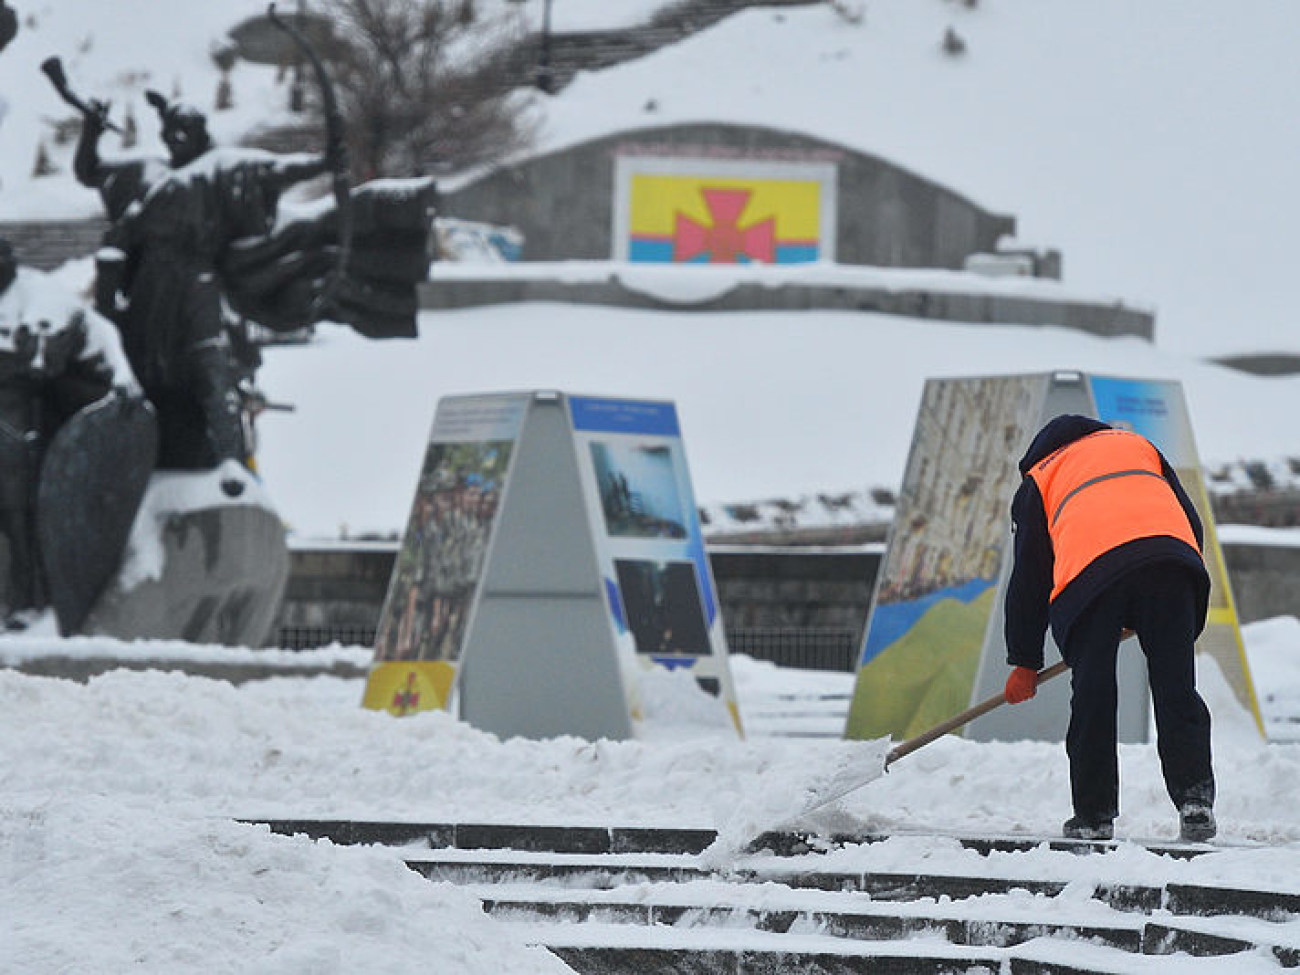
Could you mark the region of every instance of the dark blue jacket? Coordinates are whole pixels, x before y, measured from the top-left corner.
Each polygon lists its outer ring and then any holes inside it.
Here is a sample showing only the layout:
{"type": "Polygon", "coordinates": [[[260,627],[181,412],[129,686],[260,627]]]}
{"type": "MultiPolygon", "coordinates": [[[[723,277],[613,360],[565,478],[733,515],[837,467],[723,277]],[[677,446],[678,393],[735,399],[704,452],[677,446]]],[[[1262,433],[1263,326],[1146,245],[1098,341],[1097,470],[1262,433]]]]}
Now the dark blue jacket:
{"type": "MultiPolygon", "coordinates": [[[[1180,539],[1164,536],[1136,539],[1098,556],[1052,600],[1054,556],[1043,500],[1034,479],[1026,475],[1032,467],[1058,449],[1099,430],[1111,429],[1106,423],[1081,415],[1061,415],[1048,422],[1038,433],[1018,465],[1023,479],[1011,505],[1014,540],[1014,563],[1005,598],[1005,634],[1008,664],[1040,669],[1043,665],[1043,639],[1049,624],[1057,645],[1065,653],[1070,626],[1095,598],[1136,567],[1160,560],[1187,567],[1197,589],[1198,619],[1204,622],[1211,583],[1200,554],[1180,539]]],[[[1186,514],[1199,545],[1203,549],[1203,524],[1167,459],[1160,453],[1162,472],[1186,514]]]]}

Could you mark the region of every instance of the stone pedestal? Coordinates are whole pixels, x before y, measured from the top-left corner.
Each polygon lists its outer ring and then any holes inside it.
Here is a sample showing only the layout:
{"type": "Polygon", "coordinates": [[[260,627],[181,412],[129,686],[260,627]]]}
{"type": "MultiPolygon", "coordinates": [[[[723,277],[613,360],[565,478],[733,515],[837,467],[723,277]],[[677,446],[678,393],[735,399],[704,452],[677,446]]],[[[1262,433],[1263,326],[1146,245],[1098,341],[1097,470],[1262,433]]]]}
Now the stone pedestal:
{"type": "Polygon", "coordinates": [[[129,584],[120,575],[110,585],[92,611],[82,632],[126,639],[178,639],[190,642],[253,647],[263,646],[277,617],[290,566],[283,525],[276,512],[257,505],[225,505],[167,513],[158,525],[164,560],[159,575],[129,584]]]}

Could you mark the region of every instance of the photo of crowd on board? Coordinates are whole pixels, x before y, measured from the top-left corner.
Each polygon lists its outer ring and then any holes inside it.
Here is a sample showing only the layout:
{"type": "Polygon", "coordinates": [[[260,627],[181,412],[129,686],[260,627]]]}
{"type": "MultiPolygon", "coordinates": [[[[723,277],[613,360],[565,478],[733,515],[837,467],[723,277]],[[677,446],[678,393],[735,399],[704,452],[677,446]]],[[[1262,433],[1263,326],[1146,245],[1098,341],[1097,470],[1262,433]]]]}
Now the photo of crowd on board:
{"type": "Polygon", "coordinates": [[[458,660],[500,498],[513,444],[510,440],[472,443],[434,443],[429,449],[376,636],[375,660],[458,660]]]}

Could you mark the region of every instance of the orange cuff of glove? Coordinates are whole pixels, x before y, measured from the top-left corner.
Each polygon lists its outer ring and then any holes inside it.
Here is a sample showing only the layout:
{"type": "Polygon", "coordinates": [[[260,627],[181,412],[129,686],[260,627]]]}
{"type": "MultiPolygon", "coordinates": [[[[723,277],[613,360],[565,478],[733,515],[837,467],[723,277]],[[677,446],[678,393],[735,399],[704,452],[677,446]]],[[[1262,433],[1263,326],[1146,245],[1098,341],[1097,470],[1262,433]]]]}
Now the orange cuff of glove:
{"type": "Polygon", "coordinates": [[[1005,687],[1005,698],[1009,704],[1018,704],[1035,697],[1038,681],[1038,675],[1036,670],[1021,666],[1016,666],[1009,675],[1005,687]]]}

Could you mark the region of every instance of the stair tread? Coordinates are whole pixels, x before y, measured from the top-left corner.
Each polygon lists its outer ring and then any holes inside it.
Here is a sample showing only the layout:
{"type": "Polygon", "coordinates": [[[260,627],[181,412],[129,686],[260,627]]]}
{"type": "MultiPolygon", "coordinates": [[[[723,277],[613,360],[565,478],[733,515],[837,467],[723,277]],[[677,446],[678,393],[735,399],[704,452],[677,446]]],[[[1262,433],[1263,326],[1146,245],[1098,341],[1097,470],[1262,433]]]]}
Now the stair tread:
{"type": "Polygon", "coordinates": [[[745,951],[875,957],[924,955],[941,958],[998,961],[1004,956],[1004,949],[954,945],[939,937],[910,939],[905,942],[853,940],[810,932],[779,933],[733,928],[684,928],[664,925],[641,927],[613,924],[549,925],[544,923],[512,922],[512,929],[522,933],[527,941],[553,947],[604,946],[669,949],[745,951]]]}
{"type": "Polygon", "coordinates": [[[502,886],[469,884],[464,889],[482,900],[504,905],[589,905],[607,908],[640,906],[660,908],[715,909],[760,912],[790,912],[869,917],[905,917],[959,920],[993,920],[992,911],[997,910],[996,921],[1017,924],[1041,923],[1056,926],[1100,926],[1136,930],[1144,924],[1145,916],[1119,911],[1093,899],[1065,905],[1052,903],[1050,917],[1044,917],[1042,909],[1049,899],[1046,895],[998,894],[942,902],[932,898],[905,902],[872,900],[862,893],[812,890],[796,888],[773,889],[775,885],[736,885],[713,880],[683,884],[643,884],[604,890],[582,891],[537,885],[502,886]]]}
{"type": "Polygon", "coordinates": [[[452,863],[481,863],[607,867],[684,867],[708,870],[695,854],[649,853],[576,853],[506,849],[477,849],[437,848],[435,849],[403,850],[404,858],[408,863],[439,862],[452,863]]]}

